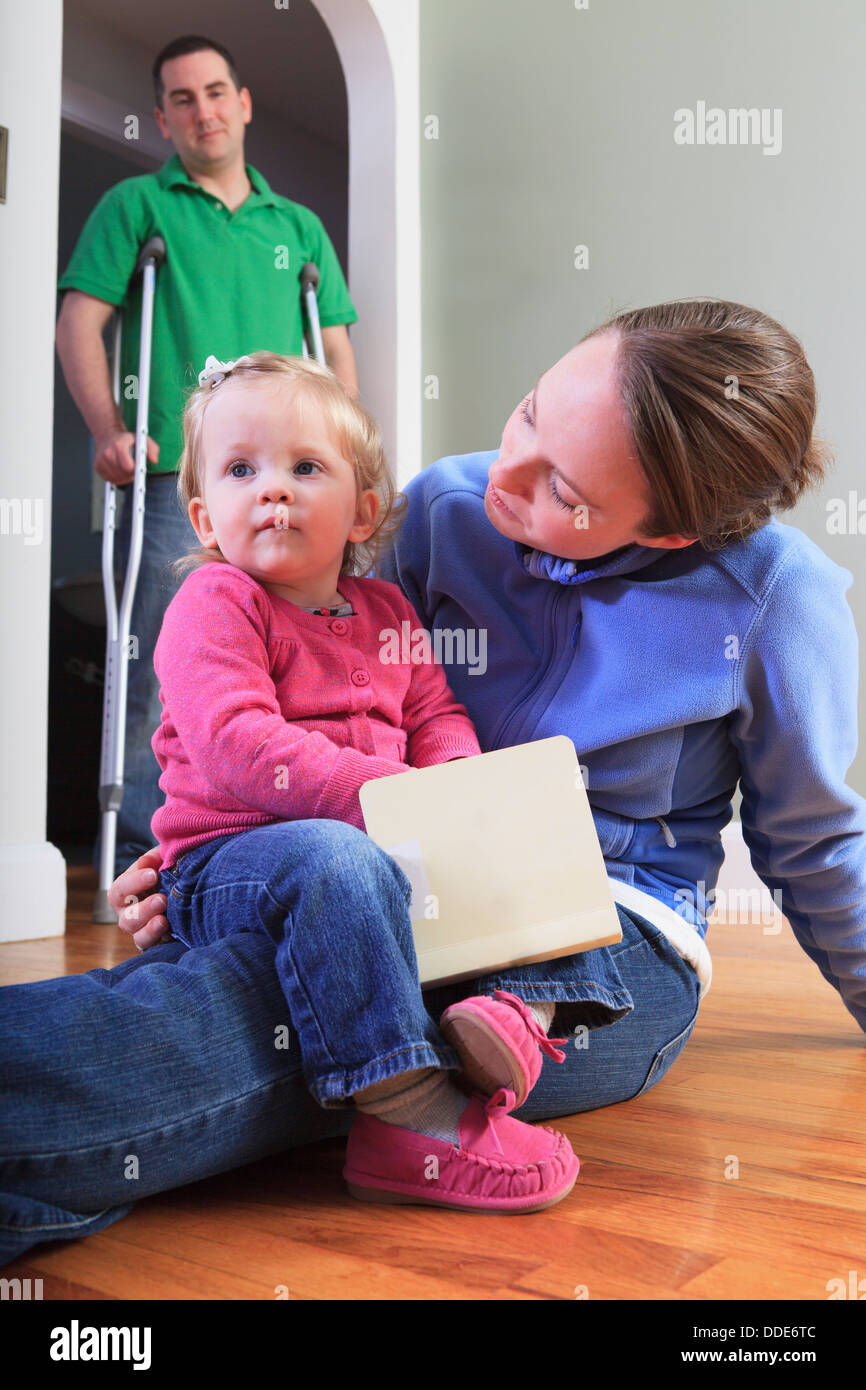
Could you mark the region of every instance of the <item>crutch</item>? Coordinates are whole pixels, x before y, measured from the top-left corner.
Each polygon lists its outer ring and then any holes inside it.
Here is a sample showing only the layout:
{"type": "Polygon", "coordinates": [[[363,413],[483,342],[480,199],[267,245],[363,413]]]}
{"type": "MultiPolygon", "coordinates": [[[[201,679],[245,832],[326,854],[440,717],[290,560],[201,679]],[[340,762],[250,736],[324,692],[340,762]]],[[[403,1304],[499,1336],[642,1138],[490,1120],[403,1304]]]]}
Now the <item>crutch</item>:
{"type": "MultiPolygon", "coordinates": [[[[106,481],[103,530],[102,566],[107,628],[99,798],[101,817],[101,846],[98,889],[91,919],[98,923],[115,923],[118,917],[108,903],[107,892],[113,878],[118,813],[122,803],[123,790],[130,625],[131,611],[138,577],[143,541],[153,309],[157,270],[167,255],[163,238],[154,236],[142,248],[133,273],[143,277],[133,492],[126,504],[133,506],[129,557],[119,610],[116,595],[114,571],[114,546],[117,488],[106,481]]],[[[113,354],[113,392],[115,401],[120,404],[121,311],[115,315],[113,354]]]]}
{"type": "MultiPolygon", "coordinates": [[[[318,268],[313,262],[306,262],[300,273],[302,300],[306,313],[315,360],[323,366],[327,366],[320,326],[316,293],[320,279],[318,268]]],[[[305,336],[303,347],[304,358],[310,356],[305,336]]]]}

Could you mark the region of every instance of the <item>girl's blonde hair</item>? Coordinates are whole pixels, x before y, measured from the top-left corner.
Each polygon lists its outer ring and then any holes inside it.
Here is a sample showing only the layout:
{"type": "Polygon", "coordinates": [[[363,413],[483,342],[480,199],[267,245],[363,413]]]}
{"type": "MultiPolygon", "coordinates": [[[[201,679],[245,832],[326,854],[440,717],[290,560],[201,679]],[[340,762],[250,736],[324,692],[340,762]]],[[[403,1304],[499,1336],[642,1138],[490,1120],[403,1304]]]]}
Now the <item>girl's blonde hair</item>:
{"type": "MultiPolygon", "coordinates": [[[[379,428],[371,413],[352,397],[333,372],[310,359],[284,356],[270,351],[259,351],[238,358],[224,374],[223,381],[280,379],[293,386],[303,397],[317,404],[328,427],[332,429],[342,456],[353,465],[358,492],[373,488],[381,502],[375,530],[365,542],[346,542],[340,574],[348,577],[366,574],[390,546],[405,517],[406,497],[392,485],[379,428]]],[[[223,384],[206,380],[189,395],[183,413],[183,446],[177,485],[179,499],[186,512],[192,497],[204,496],[203,427],[208,405],[223,384]]],[[[226,561],[220,549],[200,547],[173,563],[174,571],[180,575],[208,561],[226,561]]]]}
{"type": "Polygon", "coordinates": [[[820,486],[831,459],[828,447],[813,435],[816,411],[815,381],[800,342],[780,324],[757,309],[725,300],[688,298],[621,313],[607,320],[580,341],[611,331],[619,337],[615,371],[634,446],[654,501],[641,530],[650,539],[675,534],[697,538],[706,550],[716,550],[750,535],[768,521],[773,511],[792,508],[806,489],[820,486]]]}

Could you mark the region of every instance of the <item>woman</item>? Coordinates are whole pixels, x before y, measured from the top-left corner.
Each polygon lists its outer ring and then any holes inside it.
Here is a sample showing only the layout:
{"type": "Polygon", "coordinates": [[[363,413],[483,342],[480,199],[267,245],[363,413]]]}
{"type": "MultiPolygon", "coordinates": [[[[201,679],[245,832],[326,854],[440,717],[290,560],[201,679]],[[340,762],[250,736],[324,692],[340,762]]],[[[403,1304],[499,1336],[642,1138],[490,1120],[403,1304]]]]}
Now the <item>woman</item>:
{"type": "MultiPolygon", "coordinates": [[[[722,857],[720,835],[739,779],[743,830],[756,870],[774,893],[803,947],[866,1029],[865,803],[844,784],[856,746],[857,637],[844,594],[852,578],[801,533],[770,518],[823,478],[823,453],[813,440],[815,384],[798,342],[756,310],[724,302],[688,301],[624,313],[593,332],[544,375],[506,423],[499,452],[441,460],[408,485],[408,515],[381,575],[399,583],[429,629],[486,629],[487,671],[447,664],[448,683],[474,720],[484,750],[564,732],[575,741],[624,933],[616,946],[423,994],[432,1025],[455,998],[501,989],[556,1008],[550,1033],[574,1032],[563,1065],[547,1064],[517,1116],[536,1121],[627,1100],[655,1085],[686,1045],[710,971],[704,916],[722,857]]],[[[269,941],[240,932],[201,951],[169,941],[114,969],[5,989],[0,1038],[5,1105],[0,1140],[3,1252],[7,1260],[39,1240],[91,1233],[125,1213],[136,1199],[351,1127],[352,1112],[320,1109],[306,1091],[286,1015],[269,941]]],[[[119,878],[110,894],[124,928],[146,949],[165,934],[164,899],[151,894],[158,857],[152,854],[119,878]]]]}

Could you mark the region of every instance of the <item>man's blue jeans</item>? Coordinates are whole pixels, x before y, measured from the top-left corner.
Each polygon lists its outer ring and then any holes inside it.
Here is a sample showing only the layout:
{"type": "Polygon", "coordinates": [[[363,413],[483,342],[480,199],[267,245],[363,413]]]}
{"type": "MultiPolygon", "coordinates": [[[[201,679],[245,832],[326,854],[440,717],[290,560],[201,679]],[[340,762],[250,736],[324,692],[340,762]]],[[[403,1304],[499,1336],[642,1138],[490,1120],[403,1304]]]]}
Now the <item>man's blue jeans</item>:
{"type": "MultiPolygon", "coordinates": [[[[121,872],[155,844],[149,823],[165,797],[159,787],[160,770],[150,743],[162,717],[158,683],[154,669],[154,652],[165,610],[182,582],[171,570],[171,563],[196,546],[197,537],[177,498],[177,474],[149,475],[146,482],[143,549],[130,622],[130,635],[137,640],[137,655],[128,661],[128,677],[123,800],[118,816],[115,856],[115,875],[121,872]]],[[[132,485],[122,488],[123,506],[116,536],[116,571],[125,577],[131,535],[132,485]]],[[[99,864],[99,839],[94,851],[94,866],[99,864]]]]}
{"type": "Polygon", "coordinates": [[[183,856],[173,883],[179,931],[215,931],[214,944],[189,948],[176,940],[110,969],[0,990],[0,1263],[41,1241],[85,1236],[124,1216],[140,1198],[204,1178],[297,1145],[348,1133],[354,1113],[345,1098],[378,1079],[423,1065],[455,1067],[458,1059],[437,1032],[441,1010],[456,999],[502,987],[522,997],[558,1001],[552,1033],[575,1032],[562,1065],[545,1060],[539,1082],[516,1115],[535,1122],[635,1098],[658,1082],[686,1044],[698,1015],[699,981],[655,926],[619,907],[623,936],[617,946],[420,992],[406,907],[410,887],[400,867],[360,831],[337,821],[307,821],[246,832],[249,862],[224,839],[183,856]]]}

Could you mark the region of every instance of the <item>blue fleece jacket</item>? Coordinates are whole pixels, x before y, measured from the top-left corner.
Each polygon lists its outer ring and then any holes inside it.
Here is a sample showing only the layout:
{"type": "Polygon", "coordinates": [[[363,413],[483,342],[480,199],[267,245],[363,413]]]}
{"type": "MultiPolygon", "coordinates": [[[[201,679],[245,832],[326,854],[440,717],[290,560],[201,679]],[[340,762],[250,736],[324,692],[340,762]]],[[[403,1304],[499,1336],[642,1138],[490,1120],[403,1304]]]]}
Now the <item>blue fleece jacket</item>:
{"type": "Polygon", "coordinates": [[[486,634],[486,670],[478,658],[484,640],[476,635],[473,660],[449,661],[448,640],[439,638],[449,684],[472,718],[484,751],[565,733],[576,748],[608,873],[657,897],[704,933],[723,853],[720,834],[732,815],[732,796],[740,779],[742,829],[754,868],[785,914],[800,944],[866,1031],[866,801],[845,784],[857,744],[858,642],[845,593],[853,578],[799,530],[774,519],[745,540],[711,553],[697,544],[676,551],[632,545],[590,561],[565,561],[504,537],[490,524],[482,504],[494,451],[442,459],[409,482],[407,518],[377,572],[400,586],[432,634],[473,629],[486,634]]]}

